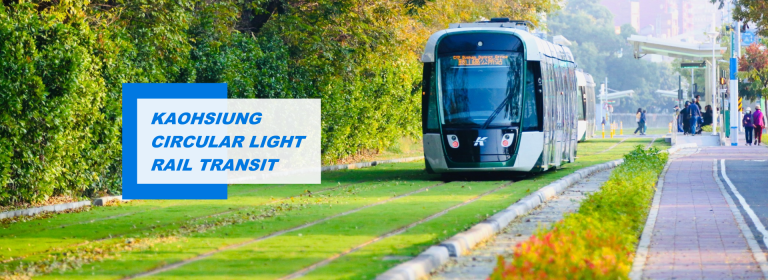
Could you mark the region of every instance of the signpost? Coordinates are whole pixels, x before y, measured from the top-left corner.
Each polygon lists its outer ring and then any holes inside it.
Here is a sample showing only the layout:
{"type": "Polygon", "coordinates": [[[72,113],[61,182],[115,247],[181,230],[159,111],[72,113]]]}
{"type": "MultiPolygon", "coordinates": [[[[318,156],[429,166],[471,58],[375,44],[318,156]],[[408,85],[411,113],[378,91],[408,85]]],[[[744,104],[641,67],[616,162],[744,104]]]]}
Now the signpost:
{"type": "Polygon", "coordinates": [[[756,36],[754,31],[750,31],[748,30],[742,33],[741,34],[741,46],[748,46],[751,44],[756,42],[756,36]]]}

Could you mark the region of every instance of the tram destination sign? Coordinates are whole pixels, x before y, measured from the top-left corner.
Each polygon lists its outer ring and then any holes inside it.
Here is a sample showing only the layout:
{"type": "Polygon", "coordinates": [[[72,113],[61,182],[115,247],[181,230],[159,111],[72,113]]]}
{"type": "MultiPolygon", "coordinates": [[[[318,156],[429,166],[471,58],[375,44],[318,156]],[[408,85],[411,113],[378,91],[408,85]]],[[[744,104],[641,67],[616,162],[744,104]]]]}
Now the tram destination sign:
{"type": "Polygon", "coordinates": [[[453,56],[453,60],[457,61],[457,66],[503,66],[508,65],[508,55],[457,55],[453,56]]]}

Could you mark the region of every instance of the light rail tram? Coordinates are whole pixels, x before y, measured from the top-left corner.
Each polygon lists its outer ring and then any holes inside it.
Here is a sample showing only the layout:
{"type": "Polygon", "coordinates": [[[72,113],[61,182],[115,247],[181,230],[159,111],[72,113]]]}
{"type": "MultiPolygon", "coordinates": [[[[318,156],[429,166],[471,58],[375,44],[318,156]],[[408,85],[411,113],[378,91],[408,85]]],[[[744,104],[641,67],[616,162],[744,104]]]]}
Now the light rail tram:
{"type": "Polygon", "coordinates": [[[584,141],[593,138],[596,130],[595,123],[595,106],[596,102],[595,97],[595,84],[591,75],[583,72],[579,69],[577,72],[577,77],[578,95],[582,101],[577,105],[578,125],[578,137],[579,141],[584,141]]]}
{"type": "Polygon", "coordinates": [[[572,53],[567,47],[544,40],[528,31],[530,21],[511,21],[505,18],[495,18],[489,21],[470,23],[451,24],[449,29],[438,31],[429,38],[422,58],[423,68],[422,116],[424,153],[427,172],[435,173],[489,171],[538,172],[555,168],[575,160],[578,140],[588,138],[590,114],[594,128],[594,83],[577,68],[572,53]],[[580,123],[585,120],[583,132],[580,123]]]}

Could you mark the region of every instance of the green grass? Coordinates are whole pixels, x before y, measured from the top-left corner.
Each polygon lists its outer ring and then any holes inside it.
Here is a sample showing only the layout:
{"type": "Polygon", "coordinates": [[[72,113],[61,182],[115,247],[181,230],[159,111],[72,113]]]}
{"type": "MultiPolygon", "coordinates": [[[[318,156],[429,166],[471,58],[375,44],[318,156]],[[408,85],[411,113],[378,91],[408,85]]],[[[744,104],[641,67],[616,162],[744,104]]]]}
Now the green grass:
{"type": "Polygon", "coordinates": [[[650,138],[632,138],[609,151],[598,154],[622,139],[592,140],[579,144],[579,157],[575,163],[567,164],[559,170],[542,173],[512,184],[502,178],[444,183],[436,176],[423,173],[423,162],[380,165],[372,168],[324,173],[322,185],[230,186],[228,200],[196,201],[135,201],[117,206],[93,208],[87,212],[59,215],[49,218],[11,224],[0,230],[0,259],[5,260],[0,271],[16,269],[20,264],[35,264],[43,269],[31,273],[54,279],[115,279],[186,259],[230,245],[246,242],[280,231],[387,200],[396,196],[429,187],[429,191],[423,191],[287,233],[212,255],[208,258],[156,275],[156,278],[273,278],[283,276],[350,249],[372,239],[459,204],[482,193],[506,186],[471,203],[450,211],[430,221],[417,225],[401,234],[382,239],[311,272],[305,277],[313,279],[352,279],[371,278],[402,261],[397,256],[413,257],[428,247],[464,230],[539,188],[580,168],[619,158],[635,145],[648,145],[650,138]],[[386,256],[396,256],[393,261],[386,256]]]}

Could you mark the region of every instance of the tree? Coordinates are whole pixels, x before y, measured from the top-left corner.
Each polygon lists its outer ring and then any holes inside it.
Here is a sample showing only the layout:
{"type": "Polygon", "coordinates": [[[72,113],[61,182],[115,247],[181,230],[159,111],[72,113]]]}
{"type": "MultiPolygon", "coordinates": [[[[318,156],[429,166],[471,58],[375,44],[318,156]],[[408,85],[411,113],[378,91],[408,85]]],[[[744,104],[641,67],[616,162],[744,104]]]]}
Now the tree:
{"type": "Polygon", "coordinates": [[[0,7],[0,87],[0,205],[42,201],[57,194],[92,195],[105,192],[120,193],[121,182],[122,83],[228,83],[228,98],[322,98],[322,150],[324,163],[332,163],[360,152],[375,152],[387,148],[404,136],[420,136],[421,65],[419,57],[430,34],[454,22],[472,22],[484,17],[508,17],[539,22],[540,17],[558,7],[553,0],[406,0],[384,1],[350,0],[178,0],[113,0],[67,1],[33,0],[29,1],[2,1],[0,7]]]}
{"type": "MultiPolygon", "coordinates": [[[[756,24],[760,35],[768,36],[768,18],[768,0],[740,0],[735,2],[735,7],[733,10],[733,19],[741,21],[746,23],[751,22],[756,24]]],[[[731,1],[723,0],[709,0],[713,3],[719,3],[721,9],[731,1]]]]}
{"type": "Polygon", "coordinates": [[[616,112],[633,112],[637,107],[648,108],[650,112],[655,112],[664,108],[671,108],[675,103],[672,98],[660,97],[654,92],[659,89],[676,89],[677,82],[669,65],[636,59],[631,55],[632,47],[625,39],[637,32],[628,24],[622,25],[620,34],[615,33],[613,25],[613,16],[607,8],[601,5],[599,0],[571,0],[561,12],[551,16],[548,25],[551,35],[565,35],[573,44],[571,49],[579,67],[594,77],[596,83],[600,84],[607,76],[609,80],[609,87],[618,90],[634,90],[637,94],[632,98],[618,99],[615,108],[616,112]]]}
{"type": "Polygon", "coordinates": [[[754,43],[745,49],[745,51],[739,61],[739,78],[745,79],[746,83],[740,83],[739,91],[739,95],[751,101],[754,101],[760,98],[764,98],[768,97],[768,49],[764,46],[754,43]]]}

